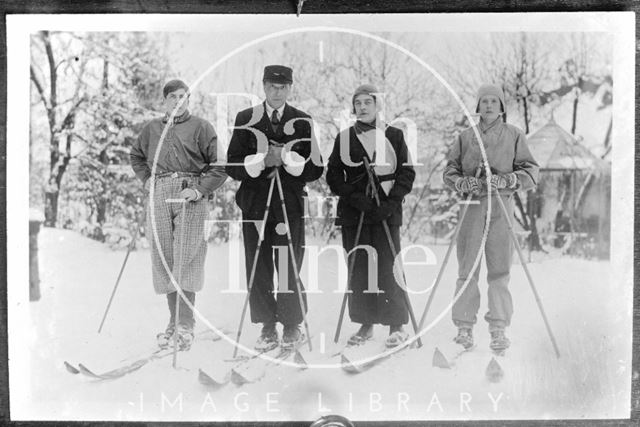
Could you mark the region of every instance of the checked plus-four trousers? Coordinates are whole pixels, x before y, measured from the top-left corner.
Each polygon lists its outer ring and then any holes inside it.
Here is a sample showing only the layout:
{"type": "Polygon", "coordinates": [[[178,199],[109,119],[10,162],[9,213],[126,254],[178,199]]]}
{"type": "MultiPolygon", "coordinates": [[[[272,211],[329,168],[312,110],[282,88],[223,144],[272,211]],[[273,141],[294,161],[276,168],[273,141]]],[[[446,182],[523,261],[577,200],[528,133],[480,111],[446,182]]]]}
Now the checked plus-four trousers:
{"type": "Polygon", "coordinates": [[[198,177],[163,177],[155,179],[155,190],[153,208],[150,202],[147,211],[147,221],[146,234],[151,246],[152,272],[154,290],[158,294],[167,294],[175,291],[171,278],[170,271],[182,290],[192,292],[197,292],[202,290],[204,282],[204,265],[207,248],[207,243],[204,236],[205,222],[208,216],[207,202],[205,197],[195,202],[186,202],[184,219],[182,215],[182,203],[167,203],[166,199],[177,199],[184,179],[190,186],[197,181],[198,177]],[[155,232],[151,222],[152,207],[155,220],[155,232]],[[166,263],[166,267],[162,260],[161,253],[166,263]]]}

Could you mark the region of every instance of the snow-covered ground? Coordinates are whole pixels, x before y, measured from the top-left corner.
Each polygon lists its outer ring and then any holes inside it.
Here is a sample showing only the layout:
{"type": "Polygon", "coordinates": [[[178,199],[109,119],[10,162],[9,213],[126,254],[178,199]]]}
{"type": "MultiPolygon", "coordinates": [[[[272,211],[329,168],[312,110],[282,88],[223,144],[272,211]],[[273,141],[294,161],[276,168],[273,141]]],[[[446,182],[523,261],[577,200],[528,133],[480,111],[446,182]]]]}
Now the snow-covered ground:
{"type": "MultiPolygon", "coordinates": [[[[164,328],[168,315],[166,300],[152,291],[149,252],[145,250],[132,252],[102,334],[96,332],[125,254],[69,231],[44,228],[40,235],[41,301],[29,303],[29,326],[9,332],[29,334],[23,357],[28,358],[29,377],[20,379],[24,393],[12,396],[12,417],[25,419],[206,420],[312,420],[328,413],[339,413],[351,419],[384,420],[582,418],[628,417],[630,397],[631,321],[628,298],[632,291],[610,280],[610,262],[566,258],[538,260],[529,265],[562,355],[557,360],[521,266],[513,264],[511,286],[516,310],[508,333],[513,345],[506,358],[499,361],[506,373],[502,382],[490,383],[483,374],[490,359],[487,327],[481,317],[486,310],[486,282],[481,280],[483,302],[475,332],[478,348],[460,359],[451,371],[431,366],[435,346],[448,350],[455,331],[448,312],[423,338],[423,348],[407,350],[360,375],[350,375],[336,367],[301,370],[286,366],[274,367],[261,382],[240,387],[230,383],[219,389],[209,389],[197,381],[198,368],[221,369],[234,350],[229,342],[201,336],[189,353],[180,353],[177,371],[171,367],[171,357],[158,360],[119,380],[98,382],[66,371],[62,362],[83,363],[98,373],[116,367],[121,359],[143,355],[155,346],[155,334],[164,328]]],[[[343,294],[337,292],[338,256],[330,251],[320,257],[318,272],[321,293],[310,294],[308,319],[315,351],[306,355],[312,363],[337,364],[340,359],[329,357],[337,348],[331,345],[343,294]]],[[[197,295],[196,307],[211,323],[235,336],[245,294],[221,292],[229,287],[229,245],[210,245],[207,260],[205,290],[197,295]]],[[[452,297],[457,261],[452,257],[428,318],[429,323],[447,307],[452,297]]],[[[438,266],[406,266],[408,285],[415,290],[426,290],[435,276],[438,266]]],[[[252,346],[260,329],[246,320],[242,343],[252,346]]],[[[416,316],[420,317],[429,294],[411,295],[416,316]]],[[[346,318],[341,341],[356,329],[346,318]]],[[[441,261],[447,246],[429,246],[441,261]]],[[[307,255],[303,271],[304,283],[311,284],[307,255]]],[[[375,337],[380,342],[388,332],[378,326],[375,337]]],[[[198,319],[196,333],[205,329],[204,323],[198,319]]],[[[418,257],[418,250],[408,257],[418,257]]],[[[242,278],[243,264],[238,272],[242,278]]]]}

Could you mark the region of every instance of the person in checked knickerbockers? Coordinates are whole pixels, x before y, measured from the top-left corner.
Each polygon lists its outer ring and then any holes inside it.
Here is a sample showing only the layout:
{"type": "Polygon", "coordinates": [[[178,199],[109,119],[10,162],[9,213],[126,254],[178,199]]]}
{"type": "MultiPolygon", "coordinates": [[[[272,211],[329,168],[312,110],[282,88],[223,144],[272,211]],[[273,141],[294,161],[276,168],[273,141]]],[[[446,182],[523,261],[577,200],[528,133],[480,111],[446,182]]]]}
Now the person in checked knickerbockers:
{"type": "Polygon", "coordinates": [[[176,291],[171,280],[171,274],[191,304],[195,305],[195,294],[204,287],[204,265],[207,248],[207,243],[203,236],[207,211],[206,197],[223,184],[226,179],[223,166],[216,166],[217,135],[212,125],[205,120],[191,114],[188,109],[189,88],[182,80],[170,80],[163,88],[164,117],[151,120],[145,125],[131,148],[130,157],[132,167],[148,193],[153,182],[154,186],[153,213],[150,204],[147,213],[147,235],[151,245],[152,273],[154,290],[159,294],[166,294],[170,313],[170,319],[165,331],[157,335],[158,346],[166,348],[177,333],[177,344],[181,350],[189,349],[193,339],[194,319],[193,312],[176,291]],[[155,178],[150,177],[157,149],[160,149],[155,178]],[[168,199],[185,200],[181,203],[167,203],[168,199]],[[152,230],[151,214],[155,219],[156,229],[152,230]],[[161,135],[167,126],[166,138],[161,141],[161,135]],[[170,271],[166,270],[160,254],[169,266],[170,271]],[[179,102],[184,100],[173,116],[171,116],[179,102]],[[157,233],[158,247],[154,233],[157,233]]]}
{"type": "Polygon", "coordinates": [[[305,338],[300,326],[307,310],[306,295],[295,267],[300,268],[304,255],[305,232],[304,209],[305,183],[319,179],[324,169],[313,131],[311,116],[287,103],[293,83],[293,70],[281,65],[269,65],[264,68],[263,85],[266,101],[238,113],[228,151],[226,172],[241,183],[235,199],[242,212],[246,267],[251,321],[263,326],[254,348],[259,351],[268,351],[280,345],[280,339],[276,326],[279,321],[283,326],[282,347],[290,347],[300,343],[305,338]],[[278,273],[278,285],[275,291],[273,280],[274,266],[278,273]],[[286,262],[287,270],[279,272],[282,261],[286,262]],[[265,217],[264,233],[261,237],[262,221],[265,217]],[[295,253],[295,260],[291,259],[291,252],[295,253]],[[279,195],[282,189],[284,200],[279,195]]]}
{"type": "MultiPolygon", "coordinates": [[[[479,309],[480,295],[478,287],[479,267],[471,271],[483,237],[488,199],[486,176],[482,177],[485,167],[473,127],[461,132],[448,155],[443,177],[445,185],[457,192],[471,197],[475,204],[468,204],[460,228],[457,240],[458,278],[456,285],[456,296],[470,275],[469,283],[454,304],[452,310],[452,318],[459,331],[454,341],[468,349],[474,345],[472,330],[479,309]]],[[[493,197],[501,197],[510,218],[513,217],[513,195],[516,190],[527,191],[536,187],[539,167],[528,148],[524,132],[515,126],[506,123],[505,97],[501,87],[491,84],[484,84],[479,89],[477,98],[476,111],[481,116],[477,129],[482,139],[492,176],[491,181],[493,197]]],[[[488,323],[491,337],[490,346],[493,351],[502,352],[511,345],[505,334],[505,328],[509,326],[513,312],[512,299],[508,287],[514,247],[511,239],[509,225],[501,208],[494,198],[486,243],[484,248],[488,273],[488,311],[484,317],[488,323]]]]}
{"type": "Polygon", "coordinates": [[[383,228],[383,220],[387,223],[395,250],[400,251],[400,237],[399,230],[402,223],[402,201],[411,190],[416,175],[410,161],[402,130],[383,123],[378,114],[380,107],[377,98],[378,90],[368,83],[357,88],[352,98],[352,107],[357,119],[354,125],[340,132],[336,138],[327,168],[327,182],[332,192],[339,196],[337,225],[341,225],[343,246],[347,253],[357,246],[367,246],[373,248],[377,255],[377,294],[369,289],[373,278],[368,270],[368,254],[359,248],[349,257],[354,257],[353,270],[348,273],[350,279],[348,285],[352,293],[349,300],[349,313],[352,321],[361,325],[360,329],[349,338],[349,345],[359,345],[372,337],[374,324],[389,325],[389,335],[385,342],[386,347],[397,347],[409,338],[403,327],[408,321],[408,309],[405,291],[394,275],[394,261],[393,250],[383,228]],[[375,185],[372,189],[366,168],[365,161],[370,163],[375,185]],[[374,192],[378,193],[380,205],[376,205],[374,192]]]}

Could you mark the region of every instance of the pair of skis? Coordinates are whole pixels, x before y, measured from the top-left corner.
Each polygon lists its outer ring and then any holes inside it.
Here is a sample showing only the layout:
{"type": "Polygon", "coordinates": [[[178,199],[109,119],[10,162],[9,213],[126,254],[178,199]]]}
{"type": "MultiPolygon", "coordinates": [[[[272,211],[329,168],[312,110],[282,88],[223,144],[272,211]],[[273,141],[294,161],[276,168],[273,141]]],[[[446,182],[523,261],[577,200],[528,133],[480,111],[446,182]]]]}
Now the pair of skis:
{"type": "Polygon", "coordinates": [[[245,384],[257,382],[263,378],[271,368],[278,366],[289,359],[293,356],[293,361],[300,366],[300,369],[305,369],[306,362],[300,352],[299,349],[307,343],[307,338],[290,347],[279,346],[274,349],[265,352],[261,352],[240,360],[234,366],[227,370],[221,375],[216,375],[202,368],[199,369],[198,379],[201,384],[215,388],[221,387],[230,382],[240,386],[245,384]]]}
{"type": "Polygon", "coordinates": [[[396,348],[386,348],[372,342],[365,342],[361,344],[351,345],[347,345],[340,354],[341,362],[341,368],[346,372],[352,374],[360,374],[392,358],[400,356],[406,349],[411,348],[413,344],[404,343],[396,348]]]}
{"type": "Polygon", "coordinates": [[[158,349],[154,351],[149,355],[141,358],[109,371],[99,374],[88,368],[82,363],[78,363],[77,367],[66,361],[64,363],[66,370],[70,373],[75,375],[80,374],[98,380],[110,380],[119,378],[136,371],[151,362],[169,356],[173,354],[173,348],[166,348],[164,349],[158,349]]]}
{"type": "MultiPolygon", "coordinates": [[[[76,365],[64,360],[65,369],[70,373],[74,375],[80,374],[87,377],[97,380],[110,380],[117,379],[134,372],[151,362],[162,359],[173,354],[173,348],[169,347],[165,348],[158,348],[156,347],[145,356],[139,357],[130,362],[126,362],[122,365],[111,370],[101,373],[97,373],[93,370],[89,369],[85,364],[81,363],[76,365]]],[[[222,338],[216,334],[209,336],[211,331],[204,331],[197,334],[197,337],[205,340],[217,341],[222,338]]],[[[182,352],[187,350],[178,350],[182,352]]]]}
{"type": "MultiPolygon", "coordinates": [[[[453,353],[451,357],[447,358],[443,352],[436,346],[432,360],[432,366],[447,369],[451,369],[457,364],[458,360],[468,353],[472,352],[476,347],[475,343],[474,345],[468,348],[463,348],[453,353]]],[[[492,350],[492,356],[490,361],[485,370],[485,377],[491,382],[500,382],[503,378],[505,373],[496,358],[504,358],[506,349],[500,350],[492,350]]]]}

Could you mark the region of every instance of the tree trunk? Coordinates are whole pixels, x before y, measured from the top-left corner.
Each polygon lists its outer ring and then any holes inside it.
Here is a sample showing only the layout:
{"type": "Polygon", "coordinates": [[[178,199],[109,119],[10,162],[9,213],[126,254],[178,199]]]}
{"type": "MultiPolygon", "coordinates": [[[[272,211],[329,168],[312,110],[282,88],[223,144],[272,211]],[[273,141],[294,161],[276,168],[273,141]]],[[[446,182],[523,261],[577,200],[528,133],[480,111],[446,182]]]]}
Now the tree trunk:
{"type": "Polygon", "coordinates": [[[48,227],[56,227],[57,223],[58,200],[60,184],[59,186],[58,172],[57,167],[59,159],[59,139],[57,134],[52,133],[50,140],[50,175],[49,182],[45,188],[45,221],[44,225],[48,227]]]}
{"type": "Polygon", "coordinates": [[[45,205],[45,211],[48,215],[45,213],[45,226],[55,227],[57,223],[58,205],[59,191],[64,174],[71,158],[71,146],[73,138],[72,133],[68,133],[66,138],[65,153],[61,156],[58,150],[59,142],[57,135],[55,145],[52,141],[52,147],[57,147],[51,154],[50,182],[46,190],[45,205]]]}
{"type": "Polygon", "coordinates": [[[541,244],[536,222],[536,214],[538,210],[539,198],[538,191],[528,193],[527,204],[527,210],[529,215],[529,219],[530,233],[527,239],[531,250],[544,251],[541,244]]]}
{"type": "Polygon", "coordinates": [[[528,105],[527,98],[523,96],[523,106],[524,114],[525,130],[525,134],[529,135],[530,130],[529,129],[529,118],[528,105]]]}
{"type": "Polygon", "coordinates": [[[96,201],[97,205],[96,208],[97,212],[96,213],[97,215],[96,220],[100,227],[102,227],[106,221],[106,214],[108,205],[108,201],[107,198],[103,197],[98,197],[96,201]]]}
{"type": "MultiPolygon", "coordinates": [[[[604,140],[603,144],[604,148],[608,148],[610,144],[610,141],[612,129],[612,117],[611,117],[606,134],[604,140]]],[[[601,157],[604,158],[604,156],[601,157]]]]}
{"type": "Polygon", "coordinates": [[[514,194],[516,206],[521,215],[522,220],[521,224],[525,230],[529,231],[529,236],[526,238],[531,250],[543,251],[538,232],[535,219],[537,208],[536,204],[538,203],[537,194],[530,192],[527,196],[527,206],[526,211],[518,193],[514,194]]]}
{"type": "Polygon", "coordinates": [[[576,95],[573,102],[573,109],[572,120],[571,135],[575,135],[577,116],[578,104],[579,98],[577,94],[576,95]]]}
{"type": "Polygon", "coordinates": [[[520,213],[522,220],[518,220],[518,219],[515,215],[515,211],[514,213],[514,217],[520,224],[525,230],[529,230],[529,225],[528,220],[527,211],[525,211],[524,207],[518,193],[514,193],[514,197],[515,203],[517,208],[520,213]]]}
{"type": "Polygon", "coordinates": [[[49,227],[55,227],[57,220],[57,210],[59,191],[58,193],[57,189],[53,190],[48,187],[45,191],[45,219],[44,226],[49,227]]]}

